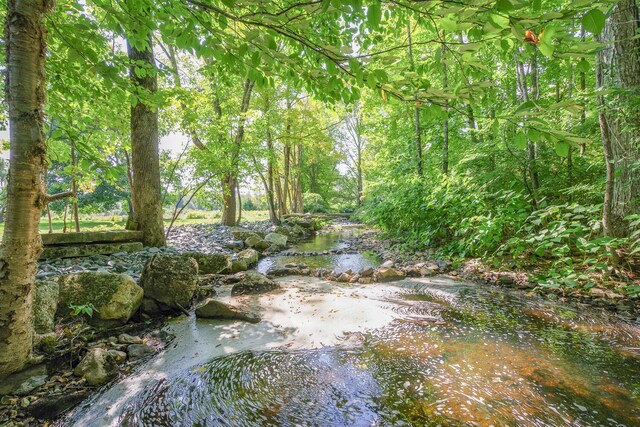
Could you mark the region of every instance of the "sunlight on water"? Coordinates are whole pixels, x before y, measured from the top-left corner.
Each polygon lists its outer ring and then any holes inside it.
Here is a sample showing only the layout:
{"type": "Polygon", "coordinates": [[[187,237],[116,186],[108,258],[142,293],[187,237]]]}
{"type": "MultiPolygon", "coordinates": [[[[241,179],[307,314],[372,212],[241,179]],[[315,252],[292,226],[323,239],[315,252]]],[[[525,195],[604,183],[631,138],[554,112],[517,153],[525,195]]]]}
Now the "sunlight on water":
{"type": "Polygon", "coordinates": [[[386,327],[349,337],[341,345],[314,350],[245,352],[220,357],[161,383],[130,404],[121,419],[123,426],[262,426],[266,425],[341,426],[503,425],[558,426],[640,425],[640,359],[621,350],[629,343],[610,334],[602,334],[599,327],[589,329],[584,325],[601,325],[604,319],[567,314],[567,307],[532,302],[507,294],[467,287],[456,300],[446,300],[428,286],[416,293],[408,293],[389,301],[399,318],[386,327]],[[567,324],[562,318],[576,319],[567,324]]]}

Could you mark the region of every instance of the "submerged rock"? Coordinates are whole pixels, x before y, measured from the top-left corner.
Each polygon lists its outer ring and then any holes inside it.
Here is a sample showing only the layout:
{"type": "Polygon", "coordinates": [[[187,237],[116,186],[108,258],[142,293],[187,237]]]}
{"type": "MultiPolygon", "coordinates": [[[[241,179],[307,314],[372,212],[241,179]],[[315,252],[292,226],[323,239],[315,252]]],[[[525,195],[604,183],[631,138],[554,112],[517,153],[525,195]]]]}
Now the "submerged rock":
{"type": "Polygon", "coordinates": [[[233,286],[231,292],[232,295],[256,294],[268,292],[273,290],[280,289],[280,285],[263,275],[255,272],[246,272],[242,280],[233,286]]]}
{"type": "MultiPolygon", "coordinates": [[[[181,309],[188,307],[195,294],[198,284],[198,265],[196,260],[190,257],[170,255],[155,255],[146,264],[143,271],[141,282],[144,289],[144,296],[153,300],[172,310],[181,309]]],[[[145,304],[145,311],[147,306],[151,304],[145,304]]]]}
{"type": "Polygon", "coordinates": [[[74,375],[85,378],[88,385],[102,385],[115,378],[119,372],[118,364],[114,357],[105,348],[94,347],[89,350],[74,370],[74,375]]]}
{"type": "Polygon", "coordinates": [[[259,317],[228,304],[212,299],[208,299],[196,309],[196,317],[215,319],[226,319],[248,321],[246,322],[256,323],[260,321],[259,317]]]}
{"type": "Polygon", "coordinates": [[[94,308],[93,314],[88,322],[102,326],[110,326],[114,324],[123,324],[128,321],[141,304],[143,296],[143,289],[135,283],[132,278],[124,274],[93,272],[80,273],[61,276],[58,283],[60,287],[59,294],[60,300],[57,312],[67,314],[70,305],[82,306],[91,304],[94,308]]]}
{"type": "Polygon", "coordinates": [[[155,353],[155,349],[147,344],[131,344],[127,346],[127,353],[130,360],[134,360],[139,359],[148,355],[155,353]]]}

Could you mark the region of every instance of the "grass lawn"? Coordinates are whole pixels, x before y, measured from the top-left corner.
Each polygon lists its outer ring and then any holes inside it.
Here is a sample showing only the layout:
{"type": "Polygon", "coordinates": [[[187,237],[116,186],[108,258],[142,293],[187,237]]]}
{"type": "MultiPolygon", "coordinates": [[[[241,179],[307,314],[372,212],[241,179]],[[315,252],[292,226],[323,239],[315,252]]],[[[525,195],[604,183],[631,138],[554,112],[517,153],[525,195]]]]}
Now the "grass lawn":
{"type": "MultiPolygon", "coordinates": [[[[123,229],[126,223],[126,217],[120,216],[112,216],[96,215],[84,216],[80,215],[80,231],[95,230],[106,230],[123,229]]],[[[186,211],[175,221],[174,226],[189,224],[219,224],[221,217],[221,211],[186,211]]],[[[242,217],[242,221],[253,221],[268,220],[269,216],[268,211],[243,211],[242,217]]],[[[55,218],[52,222],[52,228],[54,232],[62,232],[63,228],[63,221],[55,218]]],[[[49,229],[47,216],[41,218],[40,227],[41,233],[47,233],[49,229]]],[[[71,232],[75,230],[75,226],[73,222],[67,221],[67,231],[71,232]]],[[[171,218],[165,215],[165,228],[169,225],[171,218]]],[[[4,224],[0,224],[0,234],[4,233],[4,224]]]]}

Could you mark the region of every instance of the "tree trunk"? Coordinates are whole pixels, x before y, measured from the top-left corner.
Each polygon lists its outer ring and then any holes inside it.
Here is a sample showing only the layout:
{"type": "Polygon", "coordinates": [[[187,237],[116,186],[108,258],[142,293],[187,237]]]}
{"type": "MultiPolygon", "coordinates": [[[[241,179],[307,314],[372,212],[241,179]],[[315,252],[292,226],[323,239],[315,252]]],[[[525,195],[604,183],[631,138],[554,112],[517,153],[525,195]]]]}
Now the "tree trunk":
{"type": "Polygon", "coordinates": [[[77,194],[77,182],[76,178],[77,168],[76,169],[77,163],[75,145],[75,143],[72,139],[71,144],[71,161],[73,169],[72,184],[73,199],[72,200],[72,210],[75,223],[75,231],[80,233],[80,229],[78,213],[78,206],[76,192],[77,194]]]}
{"type": "Polygon", "coordinates": [[[43,106],[45,102],[45,86],[44,67],[46,52],[46,30],[44,26],[44,18],[49,8],[54,3],[44,0],[8,0],[5,30],[6,64],[6,86],[10,136],[10,171],[7,188],[6,220],[0,255],[0,378],[24,368],[29,361],[32,347],[32,310],[37,262],[42,246],[39,230],[40,214],[46,203],[43,179],[46,149],[43,131],[43,106]]]}
{"type": "MultiPolygon", "coordinates": [[[[415,139],[417,163],[417,172],[419,176],[423,176],[423,163],[422,146],[421,135],[420,112],[417,97],[414,108],[414,117],[415,139]]],[[[408,53],[410,71],[413,72],[415,67],[414,63],[411,30],[411,21],[407,25],[408,53]]],[[[361,185],[359,185],[359,192],[361,195],[361,185]]]]}
{"type": "MultiPolygon", "coordinates": [[[[529,141],[528,146],[529,165],[530,171],[532,190],[537,195],[540,186],[537,162],[538,158],[538,143],[534,141],[529,141]]],[[[537,60],[537,50],[535,50],[532,56],[531,63],[531,96],[534,101],[539,101],[539,96],[538,67],[537,60]]]]}
{"type": "Polygon", "coordinates": [[[637,168],[640,161],[640,114],[638,114],[638,100],[640,96],[640,41],[638,37],[639,23],[638,7],[635,0],[622,0],[614,7],[613,12],[608,18],[600,39],[603,45],[599,55],[598,90],[609,89],[618,89],[619,91],[605,95],[601,101],[600,110],[601,114],[600,121],[605,157],[607,164],[607,188],[610,194],[605,194],[605,206],[603,214],[603,222],[608,235],[619,237],[628,236],[631,231],[625,217],[634,213],[640,212],[640,174],[637,168]]]}
{"type": "MultiPolygon", "coordinates": [[[[131,158],[133,174],[133,191],[132,196],[137,229],[143,231],[143,243],[147,246],[166,246],[164,230],[159,158],[158,117],[157,109],[146,104],[143,99],[138,99],[136,105],[131,107],[131,141],[132,149],[131,158]]],[[[128,53],[131,62],[130,71],[130,76],[136,90],[144,96],[155,93],[157,89],[157,77],[151,35],[149,33],[147,50],[139,50],[127,43],[128,53]],[[142,78],[134,71],[137,69],[144,70],[142,78]]]]}
{"type": "Polygon", "coordinates": [[[135,217],[135,210],[133,204],[134,187],[133,184],[133,174],[131,165],[131,161],[129,153],[125,150],[124,152],[125,156],[127,171],[127,179],[129,186],[130,192],[130,196],[127,201],[128,205],[128,215],[125,227],[126,230],[136,230],[137,228],[135,217]]]}
{"type": "Polygon", "coordinates": [[[236,180],[236,184],[237,202],[237,210],[238,214],[236,223],[240,225],[242,218],[242,200],[240,190],[240,184],[239,180],[236,180]]]}
{"type": "MultiPolygon", "coordinates": [[[[448,116],[443,120],[443,151],[442,170],[444,174],[448,174],[449,168],[449,125],[448,116]]],[[[442,72],[443,89],[446,90],[448,86],[447,75],[447,66],[445,60],[446,46],[442,43],[441,50],[442,72]]],[[[448,102],[445,101],[445,113],[448,115],[448,102]]]]}
{"type": "Polygon", "coordinates": [[[237,221],[236,212],[236,204],[237,200],[236,193],[236,175],[229,173],[222,179],[223,204],[222,225],[231,226],[235,226],[237,221]]]}

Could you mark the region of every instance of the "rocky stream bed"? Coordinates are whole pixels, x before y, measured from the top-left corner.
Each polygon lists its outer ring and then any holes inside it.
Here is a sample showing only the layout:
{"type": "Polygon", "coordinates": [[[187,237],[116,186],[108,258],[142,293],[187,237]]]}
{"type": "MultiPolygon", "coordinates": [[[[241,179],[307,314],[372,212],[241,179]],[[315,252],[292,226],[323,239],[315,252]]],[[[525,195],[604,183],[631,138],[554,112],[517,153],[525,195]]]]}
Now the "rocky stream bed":
{"type": "Polygon", "coordinates": [[[337,221],[321,229],[308,219],[293,219],[277,228],[266,222],[243,224],[241,228],[199,225],[175,228],[166,248],[150,248],[134,253],[46,261],[38,267],[39,312],[36,316],[38,364],[0,385],[0,425],[154,426],[373,425],[615,425],[640,425],[640,318],[635,302],[604,294],[564,301],[531,292],[533,286],[522,274],[489,272],[472,263],[454,269],[448,260],[427,260],[427,254],[402,254],[373,231],[346,221],[337,221]],[[87,298],[93,300],[91,317],[85,312],[87,298]]]}

